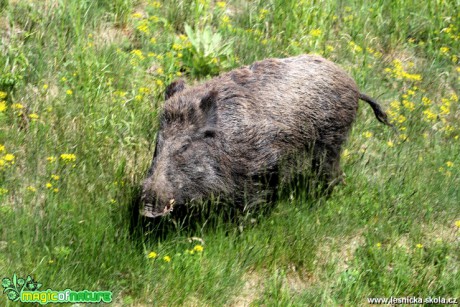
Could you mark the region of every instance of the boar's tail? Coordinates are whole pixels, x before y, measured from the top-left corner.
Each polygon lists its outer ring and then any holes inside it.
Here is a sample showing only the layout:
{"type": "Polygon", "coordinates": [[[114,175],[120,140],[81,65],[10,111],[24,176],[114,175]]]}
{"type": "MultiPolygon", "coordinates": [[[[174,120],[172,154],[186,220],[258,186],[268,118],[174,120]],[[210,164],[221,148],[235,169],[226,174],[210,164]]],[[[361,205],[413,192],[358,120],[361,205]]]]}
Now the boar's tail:
{"type": "Polygon", "coordinates": [[[384,124],[385,124],[392,127],[393,126],[389,121],[386,113],[382,110],[380,106],[375,100],[368,96],[364,94],[360,93],[359,98],[360,99],[367,102],[372,108],[377,119],[384,124]]]}

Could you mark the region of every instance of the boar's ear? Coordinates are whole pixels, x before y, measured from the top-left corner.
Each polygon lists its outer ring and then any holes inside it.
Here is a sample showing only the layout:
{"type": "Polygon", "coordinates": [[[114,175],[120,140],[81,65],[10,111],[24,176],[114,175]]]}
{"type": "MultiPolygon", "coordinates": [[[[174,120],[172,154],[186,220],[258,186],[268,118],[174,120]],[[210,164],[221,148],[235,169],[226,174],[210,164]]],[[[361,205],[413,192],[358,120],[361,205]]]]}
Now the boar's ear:
{"type": "Polygon", "coordinates": [[[213,125],[216,123],[217,119],[217,106],[216,102],[218,93],[216,90],[211,90],[201,99],[199,107],[204,114],[206,119],[206,123],[209,125],[213,125]]]}
{"type": "Polygon", "coordinates": [[[177,80],[168,85],[165,90],[165,100],[167,100],[175,94],[185,89],[185,81],[182,79],[178,79],[180,80],[177,80]]]}

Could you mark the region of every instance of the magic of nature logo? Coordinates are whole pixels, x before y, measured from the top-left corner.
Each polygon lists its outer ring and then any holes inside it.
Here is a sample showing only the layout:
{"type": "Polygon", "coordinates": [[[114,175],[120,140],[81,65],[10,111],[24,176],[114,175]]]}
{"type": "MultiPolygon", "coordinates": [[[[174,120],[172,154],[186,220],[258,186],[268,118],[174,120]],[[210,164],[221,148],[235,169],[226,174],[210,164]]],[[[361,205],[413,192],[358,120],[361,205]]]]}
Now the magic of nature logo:
{"type": "Polygon", "coordinates": [[[3,278],[1,284],[4,289],[3,293],[7,295],[8,299],[16,302],[45,304],[52,303],[110,303],[112,300],[112,291],[90,291],[86,290],[80,291],[75,291],[68,289],[57,291],[51,289],[41,290],[42,284],[33,280],[33,279],[30,275],[25,278],[18,278],[15,273],[12,278],[3,278]]]}

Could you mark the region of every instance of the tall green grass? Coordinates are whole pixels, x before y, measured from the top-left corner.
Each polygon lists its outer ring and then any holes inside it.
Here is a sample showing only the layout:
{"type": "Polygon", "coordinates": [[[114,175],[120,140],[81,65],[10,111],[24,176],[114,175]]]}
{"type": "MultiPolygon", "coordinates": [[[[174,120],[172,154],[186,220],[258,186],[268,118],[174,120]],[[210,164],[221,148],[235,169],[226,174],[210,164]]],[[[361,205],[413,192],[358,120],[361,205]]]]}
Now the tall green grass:
{"type": "MultiPolygon", "coordinates": [[[[1,58],[0,64],[0,153],[0,278],[31,275],[48,289],[111,290],[118,305],[365,305],[367,297],[433,296],[459,297],[460,167],[459,86],[459,1],[236,1],[226,2],[166,0],[162,1],[30,1],[0,1],[1,58]],[[338,63],[354,77],[362,91],[378,99],[387,110],[398,131],[380,125],[364,102],[343,155],[342,165],[346,174],[346,184],[338,186],[330,197],[312,200],[302,197],[280,199],[271,212],[257,214],[241,222],[228,221],[217,208],[187,229],[169,220],[141,227],[132,221],[132,201],[150,163],[164,87],[168,82],[183,76],[191,83],[263,58],[289,56],[304,53],[318,53],[338,63]],[[198,37],[209,27],[232,52],[211,45],[209,54],[193,46],[185,30],[186,23],[198,37]]],[[[14,305],[2,294],[0,304],[14,305]]]]}

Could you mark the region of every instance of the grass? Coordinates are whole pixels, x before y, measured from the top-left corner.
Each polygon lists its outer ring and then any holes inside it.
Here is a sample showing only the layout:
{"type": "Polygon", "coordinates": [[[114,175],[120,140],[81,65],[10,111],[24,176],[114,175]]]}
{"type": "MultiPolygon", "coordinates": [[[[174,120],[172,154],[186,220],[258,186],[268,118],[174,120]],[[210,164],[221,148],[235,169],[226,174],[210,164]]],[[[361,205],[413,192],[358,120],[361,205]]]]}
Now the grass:
{"type": "MultiPolygon", "coordinates": [[[[0,278],[31,275],[47,289],[112,290],[115,304],[128,306],[167,305],[366,305],[368,297],[460,297],[459,246],[460,224],[460,160],[459,55],[459,1],[238,1],[223,2],[170,0],[160,1],[56,1],[4,1],[0,1],[1,54],[0,65],[0,278]],[[318,53],[338,63],[354,77],[362,91],[378,99],[388,112],[398,131],[380,125],[364,102],[343,154],[342,164],[346,175],[346,184],[337,187],[328,199],[307,200],[302,197],[280,200],[272,211],[241,224],[222,219],[217,208],[208,222],[185,229],[170,222],[145,228],[130,225],[132,199],[150,163],[157,124],[156,114],[161,106],[164,86],[181,75],[192,82],[263,58],[289,56],[303,53],[318,53]],[[190,42],[208,34],[221,40],[218,44],[190,42]],[[185,24],[189,25],[194,34],[187,36],[185,24]]],[[[14,306],[3,294],[0,298],[1,305],[14,306]]]]}

